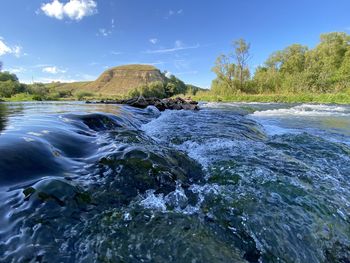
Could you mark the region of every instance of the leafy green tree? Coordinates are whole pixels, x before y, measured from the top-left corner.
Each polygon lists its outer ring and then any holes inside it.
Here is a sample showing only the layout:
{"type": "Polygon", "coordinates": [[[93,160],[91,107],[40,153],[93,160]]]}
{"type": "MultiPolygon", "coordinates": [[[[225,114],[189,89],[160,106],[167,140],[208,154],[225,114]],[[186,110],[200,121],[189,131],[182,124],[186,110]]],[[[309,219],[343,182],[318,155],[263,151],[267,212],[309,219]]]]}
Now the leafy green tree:
{"type": "Polygon", "coordinates": [[[222,54],[216,59],[215,64],[212,70],[216,75],[216,79],[212,83],[212,89],[215,94],[226,95],[234,93],[241,91],[245,91],[245,87],[247,83],[250,79],[250,75],[248,63],[250,56],[249,50],[251,45],[242,39],[233,42],[233,46],[234,52],[228,55],[222,54]]]}
{"type": "Polygon", "coordinates": [[[253,80],[254,86],[258,94],[259,93],[270,93],[277,92],[279,88],[280,86],[281,88],[281,75],[275,67],[274,67],[261,66],[256,69],[253,80]]]}
{"type": "Polygon", "coordinates": [[[19,93],[23,92],[24,88],[19,82],[8,80],[4,81],[0,81],[0,97],[4,97],[8,98],[18,93],[19,93]]]}
{"type": "Polygon", "coordinates": [[[330,92],[338,92],[348,88],[350,82],[349,78],[350,68],[350,36],[345,33],[334,32],[321,35],[319,43],[313,50],[299,44],[294,44],[280,51],[274,52],[267,60],[264,66],[257,69],[254,75],[254,82],[257,87],[259,92],[273,91],[274,92],[315,92],[319,93],[330,92]]]}
{"type": "Polygon", "coordinates": [[[187,87],[185,83],[173,75],[170,75],[172,76],[168,77],[165,83],[165,94],[168,98],[169,97],[179,94],[186,94],[187,90],[187,87]]]}
{"type": "Polygon", "coordinates": [[[16,75],[15,74],[11,74],[11,73],[6,71],[4,72],[0,72],[0,82],[3,81],[7,81],[9,80],[14,82],[18,82],[18,79],[16,75]]]}
{"type": "Polygon", "coordinates": [[[250,74],[248,64],[250,57],[249,48],[250,50],[250,44],[248,43],[243,39],[240,39],[233,42],[233,46],[235,51],[234,56],[236,63],[236,71],[237,77],[239,81],[240,90],[243,90],[245,82],[249,80],[250,76],[250,74]]]}
{"type": "Polygon", "coordinates": [[[235,84],[236,66],[233,62],[232,57],[222,54],[215,60],[215,65],[212,69],[212,70],[217,76],[216,80],[214,80],[213,84],[214,92],[216,89],[216,93],[220,93],[220,89],[233,92],[235,91],[235,84]]]}

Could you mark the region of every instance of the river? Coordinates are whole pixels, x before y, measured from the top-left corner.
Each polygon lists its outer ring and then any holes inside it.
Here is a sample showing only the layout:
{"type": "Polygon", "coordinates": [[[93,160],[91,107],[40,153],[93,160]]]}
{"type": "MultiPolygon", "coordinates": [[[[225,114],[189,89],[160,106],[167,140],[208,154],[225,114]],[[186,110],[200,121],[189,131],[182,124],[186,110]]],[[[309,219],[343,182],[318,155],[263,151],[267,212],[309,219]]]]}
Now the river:
{"type": "Polygon", "coordinates": [[[301,262],[350,262],[350,105],[336,105],[240,103],[201,103],[201,111],[166,111],[161,113],[155,108],[137,109],[126,106],[64,102],[28,102],[24,103],[0,103],[0,262],[301,262]]]}

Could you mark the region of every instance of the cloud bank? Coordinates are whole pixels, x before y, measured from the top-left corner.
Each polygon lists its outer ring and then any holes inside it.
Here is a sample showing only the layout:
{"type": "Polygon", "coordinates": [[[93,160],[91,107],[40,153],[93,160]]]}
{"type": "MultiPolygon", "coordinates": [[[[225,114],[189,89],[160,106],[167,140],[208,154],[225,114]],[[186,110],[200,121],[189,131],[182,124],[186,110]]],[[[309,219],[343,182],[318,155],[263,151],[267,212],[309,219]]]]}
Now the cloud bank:
{"type": "Polygon", "coordinates": [[[89,16],[97,13],[97,3],[93,0],[70,0],[66,3],[61,3],[60,0],[54,0],[50,3],[42,4],[41,9],[47,16],[55,18],[61,20],[65,18],[68,18],[72,20],[80,20],[86,16],[89,16]]]}

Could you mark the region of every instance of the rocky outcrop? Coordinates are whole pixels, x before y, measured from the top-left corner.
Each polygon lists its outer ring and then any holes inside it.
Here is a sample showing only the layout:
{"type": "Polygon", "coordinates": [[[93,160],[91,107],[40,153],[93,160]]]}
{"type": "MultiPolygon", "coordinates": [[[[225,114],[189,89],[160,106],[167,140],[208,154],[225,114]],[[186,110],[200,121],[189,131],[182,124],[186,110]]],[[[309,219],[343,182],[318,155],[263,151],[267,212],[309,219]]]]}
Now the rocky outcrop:
{"type": "Polygon", "coordinates": [[[127,94],[129,91],[141,86],[146,85],[153,82],[165,82],[165,77],[160,71],[160,70],[150,65],[142,65],[136,64],[134,65],[128,65],[120,66],[109,69],[102,73],[98,79],[90,83],[83,88],[86,90],[97,93],[113,95],[120,95],[127,94]]]}
{"type": "MultiPolygon", "coordinates": [[[[199,110],[198,102],[194,101],[193,100],[189,98],[185,99],[179,97],[175,98],[160,99],[158,98],[145,98],[143,96],[132,98],[131,99],[112,101],[100,101],[95,103],[116,104],[122,104],[132,106],[138,108],[145,108],[148,106],[155,106],[158,110],[163,111],[167,109],[174,110],[199,110]]],[[[88,102],[86,103],[92,103],[90,102],[86,101],[88,102]]]]}

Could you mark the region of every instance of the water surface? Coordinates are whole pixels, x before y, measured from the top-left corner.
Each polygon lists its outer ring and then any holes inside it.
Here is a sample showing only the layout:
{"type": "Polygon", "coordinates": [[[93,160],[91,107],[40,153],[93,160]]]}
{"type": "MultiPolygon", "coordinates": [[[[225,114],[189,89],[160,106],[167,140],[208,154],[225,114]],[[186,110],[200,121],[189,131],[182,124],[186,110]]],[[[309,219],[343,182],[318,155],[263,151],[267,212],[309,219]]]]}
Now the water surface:
{"type": "Polygon", "coordinates": [[[0,262],[349,262],[350,254],[350,106],[297,104],[225,103],[201,103],[202,111],[166,111],[162,113],[152,107],[143,110],[114,105],[95,105],[71,102],[46,103],[0,103],[0,262]]]}

